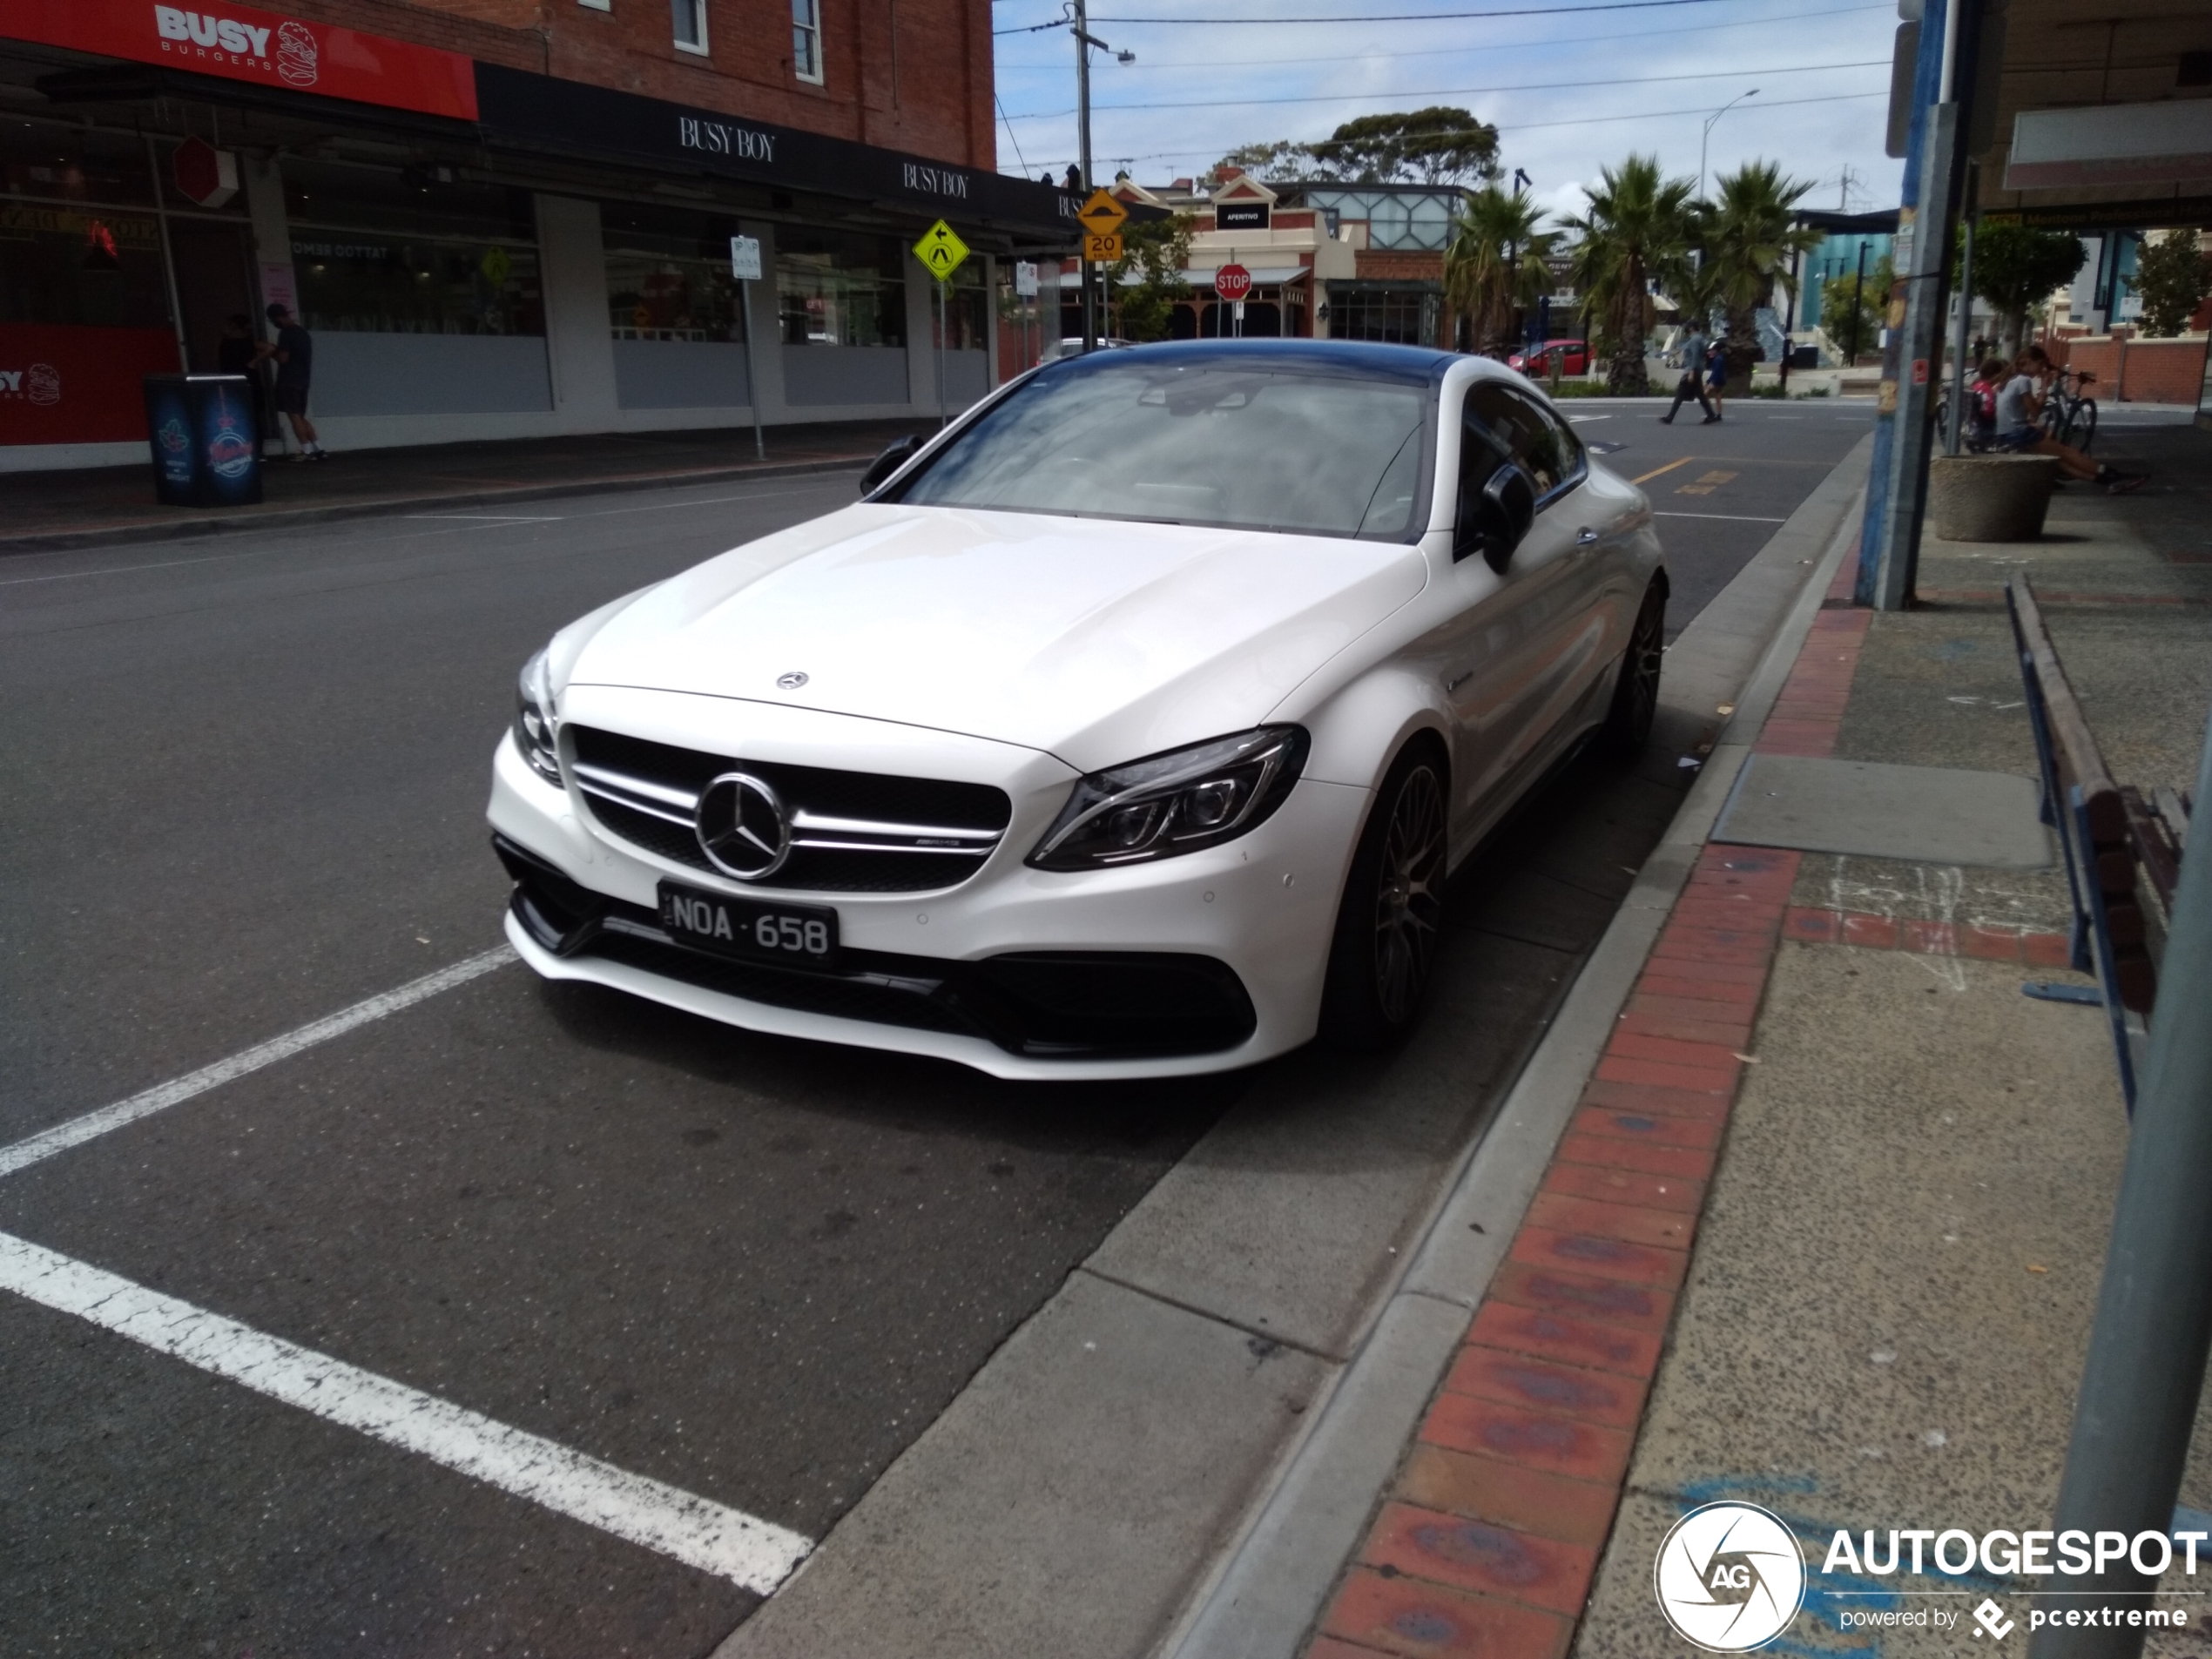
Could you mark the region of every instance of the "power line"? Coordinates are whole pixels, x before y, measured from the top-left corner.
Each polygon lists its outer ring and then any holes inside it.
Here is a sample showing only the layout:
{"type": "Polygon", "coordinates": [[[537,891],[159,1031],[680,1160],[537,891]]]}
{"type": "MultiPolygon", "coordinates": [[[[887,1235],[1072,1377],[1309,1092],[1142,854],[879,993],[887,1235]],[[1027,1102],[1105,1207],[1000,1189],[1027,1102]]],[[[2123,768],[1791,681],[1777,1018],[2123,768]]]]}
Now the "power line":
{"type": "MultiPolygon", "coordinates": [[[[1689,117],[1702,118],[1711,113],[1709,104],[1694,109],[1604,116],[1588,116],[1564,120],[1538,123],[1501,124],[1494,129],[1486,127],[1465,132],[1423,135],[1442,138],[1471,138],[1494,131],[1501,134],[1636,120],[1656,120],[1689,117]]],[[[1772,101],[1762,107],[1769,109],[1888,97],[1887,90],[1875,91],[1772,101]]],[[[1137,160],[1165,159],[1205,154],[1204,151],[1150,152],[1126,159],[1137,160]]]]}
{"type": "MultiPolygon", "coordinates": [[[[1209,98],[1200,100],[1092,105],[1094,113],[1118,111],[1147,111],[1344,102],[1349,99],[1405,98],[1475,95],[1713,79],[1711,70],[1672,75],[1547,83],[1519,83],[1501,86],[1330,94],[1244,99],[1209,98]]],[[[1885,58],[1838,64],[1730,71],[1730,78],[1891,66],[1892,59],[1885,58]]],[[[1008,119],[1055,119],[1075,112],[1071,110],[1026,113],[1008,119]]]]}
{"type": "MultiPolygon", "coordinates": [[[[1351,58],[1340,53],[1306,57],[1251,59],[1215,58],[1195,60],[1161,60],[1147,57],[1142,63],[1145,69],[1221,69],[1296,64],[1321,62],[1350,64],[1381,59],[1445,57],[1476,52],[1494,52],[1565,45],[1588,47],[1588,37],[1551,37],[1532,41],[1489,44],[1401,52],[1366,52],[1351,58]]],[[[1780,22],[1829,17],[1841,17],[1871,11],[1890,12],[1892,0],[1878,0],[1877,3],[1787,13],[1726,23],[1697,24],[1669,29],[1609,32],[1604,43],[1751,27],[1764,27],[1780,22]]],[[[1051,70],[1058,67],[1056,63],[1001,63],[1001,71],[1051,70]]]]}
{"type": "MultiPolygon", "coordinates": [[[[1365,14],[1311,17],[1089,17],[1090,24],[1163,25],[1332,24],[1387,22],[1426,22],[1615,11],[1707,3],[1724,3],[1727,0],[1597,0],[1594,3],[1431,13],[1365,14]]],[[[1064,17],[1045,24],[994,30],[994,36],[1028,34],[1069,26],[1064,17]]]]}

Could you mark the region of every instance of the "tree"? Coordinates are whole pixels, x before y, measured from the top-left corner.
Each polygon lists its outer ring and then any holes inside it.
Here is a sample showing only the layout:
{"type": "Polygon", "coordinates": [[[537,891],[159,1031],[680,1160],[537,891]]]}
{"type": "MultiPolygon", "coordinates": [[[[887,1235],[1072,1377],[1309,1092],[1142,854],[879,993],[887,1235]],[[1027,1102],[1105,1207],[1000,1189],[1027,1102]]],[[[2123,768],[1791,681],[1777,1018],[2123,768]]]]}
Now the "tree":
{"type": "Polygon", "coordinates": [[[1582,296],[1585,330],[1608,357],[1608,388],[1615,395],[1641,395],[1649,388],[1643,349],[1653,316],[1649,284],[1679,272],[1690,231],[1692,180],[1663,178],[1656,156],[1629,155],[1618,167],[1605,167],[1585,214],[1566,219],[1566,227],[1580,238],[1573,256],[1573,280],[1582,296]]]}
{"type": "Polygon", "coordinates": [[[1140,341],[1167,339],[1173,307],[1191,292],[1184,274],[1189,261],[1196,216],[1185,213],[1162,219],[1123,224],[1123,256],[1103,272],[1109,310],[1116,320],[1116,330],[1121,338],[1140,341]]]}
{"type": "Polygon", "coordinates": [[[1559,241],[1559,233],[1536,228],[1544,213],[1524,189],[1509,194],[1494,184],[1473,194],[1454,222],[1443,259],[1444,293],[1454,308],[1471,318],[1474,345],[1477,351],[1492,350],[1509,336],[1514,307],[1532,306],[1549,288],[1549,274],[1544,262],[1559,241]]]}
{"type": "Polygon", "coordinates": [[[1494,180],[1500,176],[1497,131],[1463,109],[1440,106],[1411,112],[1392,112],[1361,117],[1340,125],[1328,138],[1309,143],[1275,141],[1244,145],[1224,158],[1221,165],[1283,182],[1346,183],[1416,182],[1434,185],[1494,180]]]}
{"type": "Polygon", "coordinates": [[[2146,336],[2171,337],[2186,329],[2194,313],[2212,291],[2212,266],[2199,251],[2199,232],[2194,228],[2169,231],[2156,241],[2146,239],[2140,247],[2134,287],[2142,300],[2142,327],[2146,336]]]}
{"type": "Polygon", "coordinates": [[[1892,261],[1886,254],[1868,270],[1865,288],[1862,294],[1856,271],[1831,278],[1822,289],[1822,327],[1838,350],[1850,351],[1855,343],[1862,352],[1878,341],[1883,317],[1894,279],[1892,261]]]}
{"type": "Polygon", "coordinates": [[[2006,322],[2010,354],[2016,356],[2021,348],[2028,309],[2077,273],[2086,256],[2081,242],[2073,234],[2020,225],[1984,223],[1976,228],[1972,274],[1973,293],[1989,304],[2006,322]]]}
{"type": "Polygon", "coordinates": [[[1339,181],[1361,183],[1394,182],[1458,183],[1478,178],[1487,182],[1500,177],[1497,131],[1461,108],[1436,106],[1408,113],[1385,113],[1358,118],[1339,125],[1329,138],[1307,146],[1314,158],[1339,181]]]}
{"type": "Polygon", "coordinates": [[[1794,257],[1819,245],[1825,233],[1792,223],[1792,208],[1813,184],[1785,178],[1774,162],[1753,161],[1716,179],[1716,201],[1699,218],[1700,264],[1710,270],[1713,297],[1727,320],[1723,340],[1730,380],[1748,379],[1758,352],[1755,314],[1771,303],[1777,286],[1791,293],[1789,273],[1794,257]]]}

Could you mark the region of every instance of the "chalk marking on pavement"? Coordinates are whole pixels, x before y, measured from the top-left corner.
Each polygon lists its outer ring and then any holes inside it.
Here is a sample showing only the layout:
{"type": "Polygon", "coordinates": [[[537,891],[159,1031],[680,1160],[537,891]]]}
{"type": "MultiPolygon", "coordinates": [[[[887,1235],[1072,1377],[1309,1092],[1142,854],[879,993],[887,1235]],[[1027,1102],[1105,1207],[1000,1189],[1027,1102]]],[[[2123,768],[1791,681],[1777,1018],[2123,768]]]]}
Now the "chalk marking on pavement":
{"type": "Polygon", "coordinates": [[[1787,523],[1787,518],[1755,516],[1745,516],[1655,510],[1654,516],[1716,520],[1777,524],[1787,523]]]}
{"type": "Polygon", "coordinates": [[[0,1150],[0,1177],[6,1176],[421,1001],[516,960],[512,946],[502,944],[280,1036],[115,1103],[64,1122],[0,1150]]]}
{"type": "Polygon", "coordinates": [[[1639,484],[1690,462],[1696,456],[1686,455],[1677,460],[1666,464],[1631,480],[1631,483],[1639,484]]]}
{"type": "Polygon", "coordinates": [[[652,1479],[628,1472],[535,1434],[252,1328],[18,1238],[0,1232],[0,1289],[87,1321],[273,1399],[404,1450],[552,1511],[765,1595],[774,1590],[813,1549],[813,1541],[780,1527],[652,1479]]]}

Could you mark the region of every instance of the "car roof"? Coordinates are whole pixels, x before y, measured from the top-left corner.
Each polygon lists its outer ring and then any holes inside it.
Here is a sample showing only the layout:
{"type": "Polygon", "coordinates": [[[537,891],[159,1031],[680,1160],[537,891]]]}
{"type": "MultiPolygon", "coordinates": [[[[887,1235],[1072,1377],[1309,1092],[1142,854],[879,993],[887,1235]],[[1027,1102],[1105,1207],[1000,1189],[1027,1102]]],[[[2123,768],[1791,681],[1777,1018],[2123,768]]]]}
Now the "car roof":
{"type": "Polygon", "coordinates": [[[1276,338],[1223,341],[1211,339],[1140,344],[1115,354],[1121,366],[1133,360],[1170,362],[1184,366],[1265,363],[1288,368],[1305,366],[1341,371],[1363,371],[1398,379],[1433,380],[1460,356],[1456,354],[1430,348],[1364,341],[1276,338]]]}

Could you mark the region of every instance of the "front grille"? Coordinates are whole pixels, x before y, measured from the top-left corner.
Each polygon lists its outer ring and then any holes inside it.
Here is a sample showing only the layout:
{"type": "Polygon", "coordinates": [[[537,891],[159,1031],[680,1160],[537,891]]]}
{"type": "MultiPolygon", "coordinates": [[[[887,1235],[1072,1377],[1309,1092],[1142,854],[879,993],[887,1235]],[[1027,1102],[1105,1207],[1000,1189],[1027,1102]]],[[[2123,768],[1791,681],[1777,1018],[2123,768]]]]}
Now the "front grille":
{"type": "Polygon", "coordinates": [[[697,797],[714,777],[734,769],[749,772],[773,786],[792,815],[793,847],[784,866],[754,887],[835,893],[915,892],[952,887],[973,876],[996,847],[1011,819],[1011,803],[1004,792],[988,786],[747,760],[678,747],[590,727],[572,726],[576,778],[590,814],[608,833],[667,860],[702,871],[713,870],[691,827],[697,797]]]}
{"type": "Polygon", "coordinates": [[[540,856],[496,833],[494,848],[516,882],[511,912],[538,945],[561,957],[603,957],[665,978],[760,1003],[872,1022],[980,1037],[1011,1052],[1042,1058],[1073,1059],[1177,1055],[1226,1050],[1246,1040],[1256,1027],[1255,1008],[1235,972],[1217,960],[1190,955],[1129,953],[1024,953],[968,962],[847,948],[833,972],[733,960],[677,941],[661,928],[654,911],[589,892],[540,856]]]}

